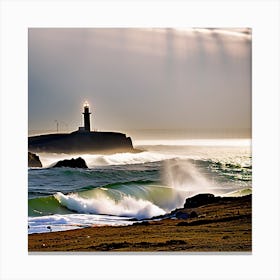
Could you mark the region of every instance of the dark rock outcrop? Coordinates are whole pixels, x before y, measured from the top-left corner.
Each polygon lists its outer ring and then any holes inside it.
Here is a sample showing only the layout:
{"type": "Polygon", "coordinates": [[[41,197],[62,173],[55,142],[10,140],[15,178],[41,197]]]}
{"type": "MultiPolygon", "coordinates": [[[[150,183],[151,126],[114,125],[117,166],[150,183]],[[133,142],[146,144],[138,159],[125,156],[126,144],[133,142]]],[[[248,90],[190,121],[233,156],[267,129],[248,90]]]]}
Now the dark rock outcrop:
{"type": "Polygon", "coordinates": [[[176,225],[179,226],[188,226],[190,224],[187,222],[180,222],[176,225]]]}
{"type": "Polygon", "coordinates": [[[209,204],[216,203],[226,203],[237,200],[245,201],[250,200],[252,195],[248,195],[240,197],[225,197],[215,196],[212,194],[207,193],[203,194],[199,194],[194,196],[190,198],[187,198],[184,205],[184,208],[188,209],[190,208],[194,208],[209,204]]]}
{"type": "Polygon", "coordinates": [[[190,218],[197,218],[198,216],[198,215],[195,211],[191,211],[190,216],[190,218]]]}
{"type": "Polygon", "coordinates": [[[212,203],[216,202],[217,198],[212,194],[207,193],[205,194],[199,194],[193,197],[189,198],[186,199],[184,206],[184,208],[195,208],[203,205],[212,203]]]}
{"type": "Polygon", "coordinates": [[[80,157],[76,159],[73,158],[69,160],[65,159],[67,160],[62,160],[57,162],[53,167],[63,167],[80,168],[88,168],[86,164],[85,160],[80,157]]]}
{"type": "Polygon", "coordinates": [[[34,154],[35,153],[28,152],[28,167],[42,167],[42,164],[38,155],[34,154]]]}
{"type": "Polygon", "coordinates": [[[140,223],[137,225],[147,226],[151,224],[147,221],[144,221],[140,223]]]}
{"type": "Polygon", "coordinates": [[[189,214],[185,212],[179,211],[175,213],[175,215],[177,219],[188,219],[189,218],[189,214]]]}

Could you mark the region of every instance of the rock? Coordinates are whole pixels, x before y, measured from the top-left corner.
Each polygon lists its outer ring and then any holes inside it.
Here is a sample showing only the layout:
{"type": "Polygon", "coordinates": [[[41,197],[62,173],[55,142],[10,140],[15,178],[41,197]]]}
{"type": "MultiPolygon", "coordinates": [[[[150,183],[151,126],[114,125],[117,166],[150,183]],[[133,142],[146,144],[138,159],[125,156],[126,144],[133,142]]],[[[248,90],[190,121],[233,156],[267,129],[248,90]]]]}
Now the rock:
{"type": "Polygon", "coordinates": [[[223,239],[229,239],[231,237],[226,235],[221,238],[223,239]]]}
{"type": "Polygon", "coordinates": [[[209,194],[207,193],[205,194],[199,194],[193,197],[189,198],[186,199],[184,206],[184,208],[194,208],[207,204],[213,203],[217,201],[218,197],[216,198],[213,194],[209,194]]]}
{"type": "Polygon", "coordinates": [[[188,222],[180,222],[175,226],[188,226],[189,225],[188,222]]]}
{"type": "Polygon", "coordinates": [[[38,155],[34,154],[35,153],[28,152],[28,167],[42,167],[42,164],[38,155]]]}
{"type": "Polygon", "coordinates": [[[85,160],[80,157],[76,159],[73,158],[69,160],[65,159],[67,160],[62,160],[57,162],[53,167],[63,167],[80,168],[88,168],[86,164],[85,160]]]}
{"type": "Polygon", "coordinates": [[[175,215],[177,219],[188,219],[189,218],[189,214],[181,211],[178,211],[178,213],[177,211],[175,215]]]}
{"type": "Polygon", "coordinates": [[[137,225],[147,226],[151,224],[147,221],[144,221],[140,223],[137,225]]]}
{"type": "Polygon", "coordinates": [[[164,243],[167,245],[180,245],[187,244],[186,241],[182,240],[169,240],[164,243]]]}
{"type": "Polygon", "coordinates": [[[190,218],[197,218],[198,216],[198,214],[194,211],[193,210],[190,214],[190,218]]]}
{"type": "Polygon", "coordinates": [[[186,199],[184,206],[184,208],[192,208],[201,207],[199,206],[215,203],[229,203],[236,200],[240,200],[245,202],[252,199],[251,198],[252,194],[240,197],[225,197],[215,196],[212,194],[204,193],[206,194],[199,194],[193,197],[189,198],[186,199]]]}

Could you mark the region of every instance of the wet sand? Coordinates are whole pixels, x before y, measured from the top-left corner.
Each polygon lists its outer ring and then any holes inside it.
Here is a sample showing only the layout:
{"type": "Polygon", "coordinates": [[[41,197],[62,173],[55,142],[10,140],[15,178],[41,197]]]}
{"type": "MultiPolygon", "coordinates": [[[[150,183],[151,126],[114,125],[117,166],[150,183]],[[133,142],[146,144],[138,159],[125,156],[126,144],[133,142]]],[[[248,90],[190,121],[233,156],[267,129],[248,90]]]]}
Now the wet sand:
{"type": "Polygon", "coordinates": [[[171,252],[252,252],[252,199],[250,195],[230,200],[222,200],[211,204],[207,204],[193,208],[186,208],[178,209],[173,212],[173,217],[160,220],[153,220],[146,222],[138,223],[128,226],[119,226],[115,227],[109,226],[91,227],[80,229],[58,232],[40,233],[30,234],[28,237],[28,248],[29,252],[63,252],[67,251],[82,252],[156,252],[164,251],[171,252]],[[190,214],[193,210],[198,216],[185,218],[183,213],[190,214]]]}

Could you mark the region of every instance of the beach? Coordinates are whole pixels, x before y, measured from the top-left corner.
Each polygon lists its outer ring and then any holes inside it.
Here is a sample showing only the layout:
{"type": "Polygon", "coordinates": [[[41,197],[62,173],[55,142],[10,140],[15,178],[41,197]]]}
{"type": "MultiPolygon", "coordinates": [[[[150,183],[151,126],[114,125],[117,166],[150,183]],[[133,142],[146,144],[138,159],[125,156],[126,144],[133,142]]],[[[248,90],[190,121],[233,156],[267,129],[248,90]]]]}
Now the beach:
{"type": "Polygon", "coordinates": [[[221,198],[218,202],[202,205],[198,207],[176,209],[169,218],[152,219],[126,226],[93,226],[85,228],[64,231],[28,234],[28,249],[30,253],[39,252],[134,252],[231,252],[245,252],[250,253],[252,250],[252,195],[229,199],[227,198],[221,198]],[[197,217],[190,217],[192,212],[197,214],[197,217]],[[184,213],[187,213],[187,219],[184,213]]]}

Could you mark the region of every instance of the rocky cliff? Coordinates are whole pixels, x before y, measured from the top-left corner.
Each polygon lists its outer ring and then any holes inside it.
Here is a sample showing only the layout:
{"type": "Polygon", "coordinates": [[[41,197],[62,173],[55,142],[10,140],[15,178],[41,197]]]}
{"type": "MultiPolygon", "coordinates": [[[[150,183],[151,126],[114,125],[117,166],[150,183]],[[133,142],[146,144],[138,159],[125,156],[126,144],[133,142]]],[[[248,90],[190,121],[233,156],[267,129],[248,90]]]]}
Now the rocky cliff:
{"type": "Polygon", "coordinates": [[[34,152],[45,152],[68,153],[105,153],[128,152],[139,152],[139,150],[133,148],[132,142],[130,137],[128,137],[124,134],[115,132],[82,132],[76,131],[69,134],[53,134],[34,136],[28,138],[28,150],[34,152]]]}

